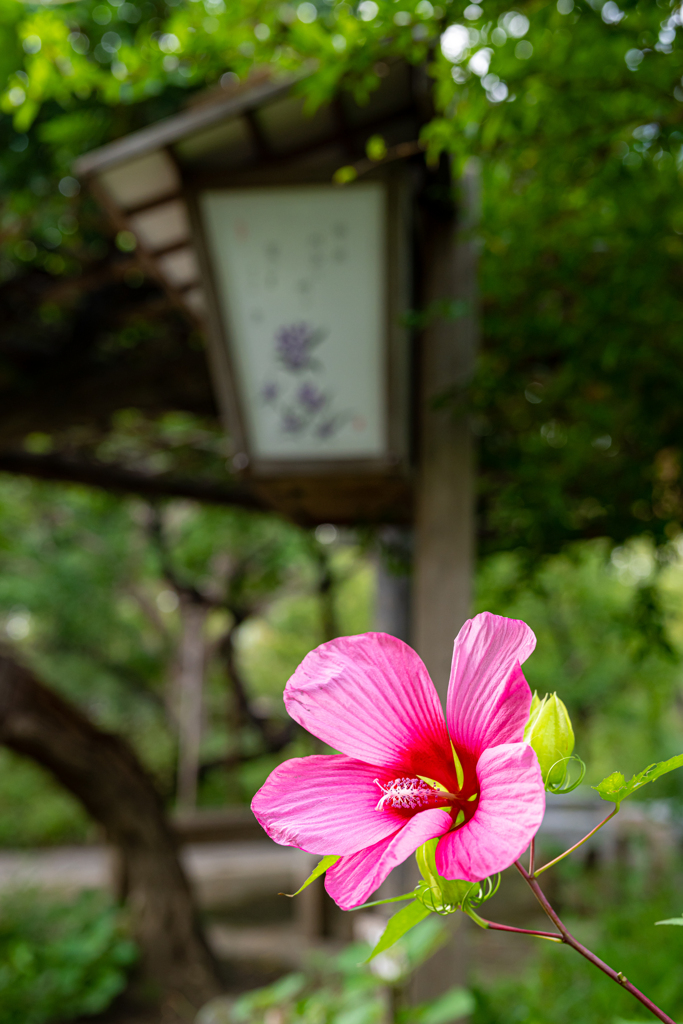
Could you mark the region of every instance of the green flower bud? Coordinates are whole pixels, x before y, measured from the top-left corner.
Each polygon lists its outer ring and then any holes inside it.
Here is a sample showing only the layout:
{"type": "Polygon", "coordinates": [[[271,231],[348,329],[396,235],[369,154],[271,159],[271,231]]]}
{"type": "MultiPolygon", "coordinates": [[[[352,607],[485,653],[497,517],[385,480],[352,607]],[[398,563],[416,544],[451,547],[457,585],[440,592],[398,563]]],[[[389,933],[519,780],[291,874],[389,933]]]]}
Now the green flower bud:
{"type": "Polygon", "coordinates": [[[541,701],[535,692],[530,709],[530,716],[524,732],[524,740],[529,743],[537,754],[546,790],[554,790],[562,786],[567,778],[569,759],[573,752],[575,740],[572,726],[565,704],[554,694],[545,696],[541,701]]]}
{"type": "Polygon", "coordinates": [[[461,880],[448,880],[439,875],[435,862],[435,850],[440,839],[436,838],[422,845],[416,852],[416,859],[423,878],[415,889],[415,898],[430,910],[443,915],[452,913],[459,909],[469,912],[470,908],[479,904],[490,897],[496,891],[499,880],[486,879],[482,882],[469,882],[461,880]]]}

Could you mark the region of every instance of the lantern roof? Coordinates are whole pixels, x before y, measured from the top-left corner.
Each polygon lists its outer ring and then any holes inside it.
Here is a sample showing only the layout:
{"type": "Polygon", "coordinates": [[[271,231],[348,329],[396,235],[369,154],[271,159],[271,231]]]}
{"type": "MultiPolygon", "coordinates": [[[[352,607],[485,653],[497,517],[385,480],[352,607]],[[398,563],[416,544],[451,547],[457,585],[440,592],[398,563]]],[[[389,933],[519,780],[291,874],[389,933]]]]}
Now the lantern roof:
{"type": "Polygon", "coordinates": [[[203,322],[206,300],[191,231],[191,218],[184,193],[187,188],[271,184],[275,175],[278,183],[309,181],[329,182],[337,168],[364,159],[367,140],[380,132],[388,149],[402,156],[417,151],[419,131],[430,115],[430,89],[424,71],[400,61],[375,65],[381,81],[363,105],[344,92],[310,113],[300,87],[301,77],[280,77],[268,69],[258,69],[246,83],[215,88],[197,96],[186,109],[81,156],[74,164],[74,174],[87,181],[119,230],[133,233],[138,254],[148,273],[160,281],[175,302],[203,322]]]}

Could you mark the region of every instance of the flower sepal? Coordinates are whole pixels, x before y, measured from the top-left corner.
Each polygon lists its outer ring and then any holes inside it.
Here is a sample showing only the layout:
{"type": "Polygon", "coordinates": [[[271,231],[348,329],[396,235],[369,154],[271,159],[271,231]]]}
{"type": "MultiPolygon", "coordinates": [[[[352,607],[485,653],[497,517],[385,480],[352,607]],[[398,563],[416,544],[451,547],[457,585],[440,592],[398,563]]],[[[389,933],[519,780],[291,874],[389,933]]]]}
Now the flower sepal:
{"type": "Polygon", "coordinates": [[[467,914],[471,908],[479,906],[496,892],[500,883],[500,875],[477,882],[470,882],[462,880],[449,880],[442,877],[436,869],[435,856],[438,839],[434,839],[422,845],[416,852],[416,858],[422,877],[415,890],[415,897],[426,909],[441,915],[446,915],[461,910],[467,914]]]}

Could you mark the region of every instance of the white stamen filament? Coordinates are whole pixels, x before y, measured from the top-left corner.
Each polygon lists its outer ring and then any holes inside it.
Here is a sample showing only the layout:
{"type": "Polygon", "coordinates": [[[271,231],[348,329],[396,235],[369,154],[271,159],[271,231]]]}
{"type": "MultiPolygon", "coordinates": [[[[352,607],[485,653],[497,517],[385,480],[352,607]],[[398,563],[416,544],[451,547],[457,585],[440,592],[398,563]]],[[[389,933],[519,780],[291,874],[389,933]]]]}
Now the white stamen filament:
{"type": "Polygon", "coordinates": [[[415,810],[448,805],[459,798],[455,795],[431,785],[419,778],[402,777],[384,785],[378,779],[374,780],[383,793],[376,807],[377,810],[382,810],[386,807],[415,810]]]}

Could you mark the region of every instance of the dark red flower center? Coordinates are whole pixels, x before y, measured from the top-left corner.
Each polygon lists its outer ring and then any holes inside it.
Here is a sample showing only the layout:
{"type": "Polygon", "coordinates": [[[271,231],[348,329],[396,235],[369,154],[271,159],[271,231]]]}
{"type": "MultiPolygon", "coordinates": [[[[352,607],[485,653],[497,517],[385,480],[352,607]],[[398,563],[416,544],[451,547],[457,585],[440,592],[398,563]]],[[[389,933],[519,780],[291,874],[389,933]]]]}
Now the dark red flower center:
{"type": "Polygon", "coordinates": [[[446,773],[450,776],[448,788],[440,783],[426,777],[411,775],[400,776],[388,782],[375,781],[382,793],[376,807],[378,811],[390,809],[407,812],[409,816],[420,811],[435,808],[449,808],[453,821],[452,829],[458,828],[470,820],[476,810],[479,801],[478,780],[473,766],[466,761],[464,767],[454,750],[454,768],[446,773]]]}

